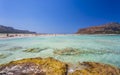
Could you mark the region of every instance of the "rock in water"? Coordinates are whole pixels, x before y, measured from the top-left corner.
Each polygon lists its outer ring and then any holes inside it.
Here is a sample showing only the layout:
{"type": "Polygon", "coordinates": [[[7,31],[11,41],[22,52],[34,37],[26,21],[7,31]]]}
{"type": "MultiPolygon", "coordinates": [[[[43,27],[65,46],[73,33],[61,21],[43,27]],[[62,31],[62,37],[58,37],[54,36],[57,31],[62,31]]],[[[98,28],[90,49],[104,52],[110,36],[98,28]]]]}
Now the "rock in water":
{"type": "Polygon", "coordinates": [[[44,58],[46,59],[38,58],[27,58],[29,59],[25,59],[11,62],[7,64],[3,65],[0,66],[0,71],[1,75],[65,75],[67,70],[66,71],[67,66],[66,68],[67,65],[64,63],[59,61],[52,58],[44,58]]]}
{"type": "Polygon", "coordinates": [[[67,75],[120,75],[120,69],[117,68],[110,65],[103,64],[92,62],[82,62],[84,63],[79,63],[79,65],[77,65],[77,67],[73,69],[73,72],[69,72],[69,74],[67,75]],[[81,67],[82,67],[82,68],[81,69],[81,67]]]}
{"type": "Polygon", "coordinates": [[[80,51],[79,50],[74,48],[71,48],[67,47],[69,48],[60,49],[56,49],[52,52],[55,54],[62,55],[76,55],[80,54],[80,51]]]}
{"type": "Polygon", "coordinates": [[[28,59],[24,59],[10,62],[11,63],[1,65],[0,68],[0,75],[120,75],[120,69],[112,66],[110,65],[103,64],[92,62],[87,62],[79,63],[74,65],[72,64],[68,64],[57,60],[52,58],[26,58],[28,59]]]}

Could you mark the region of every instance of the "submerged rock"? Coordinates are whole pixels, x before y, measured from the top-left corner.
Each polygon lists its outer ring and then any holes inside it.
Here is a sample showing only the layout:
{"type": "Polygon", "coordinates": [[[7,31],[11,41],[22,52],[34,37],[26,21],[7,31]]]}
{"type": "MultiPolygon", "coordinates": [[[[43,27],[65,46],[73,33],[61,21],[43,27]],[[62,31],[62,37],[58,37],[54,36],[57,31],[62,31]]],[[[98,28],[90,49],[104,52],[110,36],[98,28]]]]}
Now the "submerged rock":
{"type": "Polygon", "coordinates": [[[11,55],[13,54],[11,53],[7,53],[9,54],[5,53],[0,53],[0,59],[3,59],[9,57],[11,55]]]}
{"type": "Polygon", "coordinates": [[[13,47],[5,50],[15,51],[16,50],[22,49],[24,48],[19,46],[15,46],[13,47]]]}
{"type": "Polygon", "coordinates": [[[11,63],[1,65],[0,68],[0,74],[3,75],[120,75],[120,69],[112,66],[110,65],[103,64],[92,62],[85,62],[72,65],[74,64],[71,64],[65,63],[52,58],[27,58],[29,59],[25,59],[9,62],[11,63]]]}
{"type": "Polygon", "coordinates": [[[55,49],[53,53],[55,54],[62,55],[73,55],[80,54],[80,51],[78,49],[70,48],[66,48],[62,49],[55,49]]]}
{"type": "Polygon", "coordinates": [[[93,50],[95,49],[91,50],[90,49],[86,50],[81,49],[77,48],[79,49],[75,48],[67,47],[68,48],[60,49],[54,49],[53,53],[55,54],[62,55],[72,55],[85,54],[97,54],[101,55],[106,54],[120,54],[120,51],[116,51],[108,50],[93,50]]]}
{"type": "Polygon", "coordinates": [[[36,53],[47,49],[49,48],[30,48],[25,50],[22,52],[27,52],[36,53]]]}
{"type": "Polygon", "coordinates": [[[1,74],[10,75],[8,74],[13,75],[65,75],[67,70],[66,71],[67,65],[64,63],[59,61],[52,58],[44,58],[46,59],[38,58],[28,58],[30,59],[25,59],[11,62],[7,64],[3,65],[0,66],[0,72],[1,74]]]}
{"type": "Polygon", "coordinates": [[[79,65],[75,68],[74,68],[73,72],[69,72],[69,74],[67,75],[120,75],[120,69],[117,68],[110,65],[103,64],[92,62],[82,62],[84,63],[79,63],[79,65]],[[80,68],[82,65],[83,68],[82,69],[80,68]]]}

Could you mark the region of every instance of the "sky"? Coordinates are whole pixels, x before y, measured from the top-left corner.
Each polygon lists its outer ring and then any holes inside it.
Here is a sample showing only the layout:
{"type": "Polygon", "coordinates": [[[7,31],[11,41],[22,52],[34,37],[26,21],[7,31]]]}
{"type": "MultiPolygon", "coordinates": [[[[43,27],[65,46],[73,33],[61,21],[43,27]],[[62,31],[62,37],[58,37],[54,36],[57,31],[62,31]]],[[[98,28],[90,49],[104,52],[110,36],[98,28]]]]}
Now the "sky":
{"type": "Polygon", "coordinates": [[[75,33],[80,28],[84,28],[86,27],[99,25],[111,22],[120,22],[120,0],[0,0],[0,25],[10,26],[15,28],[18,29],[34,31],[38,33],[75,33]]]}

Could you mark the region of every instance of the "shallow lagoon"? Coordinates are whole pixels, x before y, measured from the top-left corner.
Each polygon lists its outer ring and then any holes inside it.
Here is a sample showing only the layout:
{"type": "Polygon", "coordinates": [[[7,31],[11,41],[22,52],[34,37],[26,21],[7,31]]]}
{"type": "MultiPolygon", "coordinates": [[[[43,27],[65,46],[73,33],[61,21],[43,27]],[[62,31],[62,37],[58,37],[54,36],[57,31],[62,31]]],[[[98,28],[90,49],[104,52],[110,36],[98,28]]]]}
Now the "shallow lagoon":
{"type": "Polygon", "coordinates": [[[114,65],[120,67],[120,35],[67,35],[65,36],[44,36],[24,38],[20,38],[4,39],[0,39],[0,64],[7,63],[14,60],[17,60],[25,58],[38,57],[53,57],[59,60],[66,62],[70,62],[74,63],[80,61],[80,62],[87,61],[91,61],[104,63],[114,65]],[[54,50],[58,49],[61,50],[62,50],[66,48],[71,48],[79,50],[83,52],[83,53],[71,55],[64,55],[54,54],[54,50]],[[30,52],[31,51],[33,52],[30,52]]]}

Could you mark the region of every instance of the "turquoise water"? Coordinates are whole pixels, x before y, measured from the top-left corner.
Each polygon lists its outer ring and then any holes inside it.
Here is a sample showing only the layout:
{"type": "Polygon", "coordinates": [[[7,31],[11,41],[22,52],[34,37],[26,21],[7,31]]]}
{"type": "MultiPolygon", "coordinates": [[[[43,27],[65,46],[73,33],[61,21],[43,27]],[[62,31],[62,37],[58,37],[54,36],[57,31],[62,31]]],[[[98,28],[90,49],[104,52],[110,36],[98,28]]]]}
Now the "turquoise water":
{"type": "Polygon", "coordinates": [[[0,64],[7,63],[14,60],[19,60],[19,59],[35,57],[44,57],[42,58],[49,57],[53,57],[59,60],[66,62],[70,62],[74,63],[80,61],[78,62],[90,61],[95,62],[99,62],[109,64],[120,67],[120,35],[78,35],[67,35],[65,36],[41,36],[37,37],[21,38],[4,39],[0,39],[0,64]],[[56,48],[59,49],[69,48],[73,48],[84,51],[93,51],[93,53],[83,53],[75,55],[58,55],[53,53],[53,52],[56,48]],[[41,50],[43,51],[33,53],[29,52],[25,52],[23,51],[30,48],[41,48],[45,50],[41,50]],[[103,53],[97,53],[97,51],[101,52],[103,53]]]}

